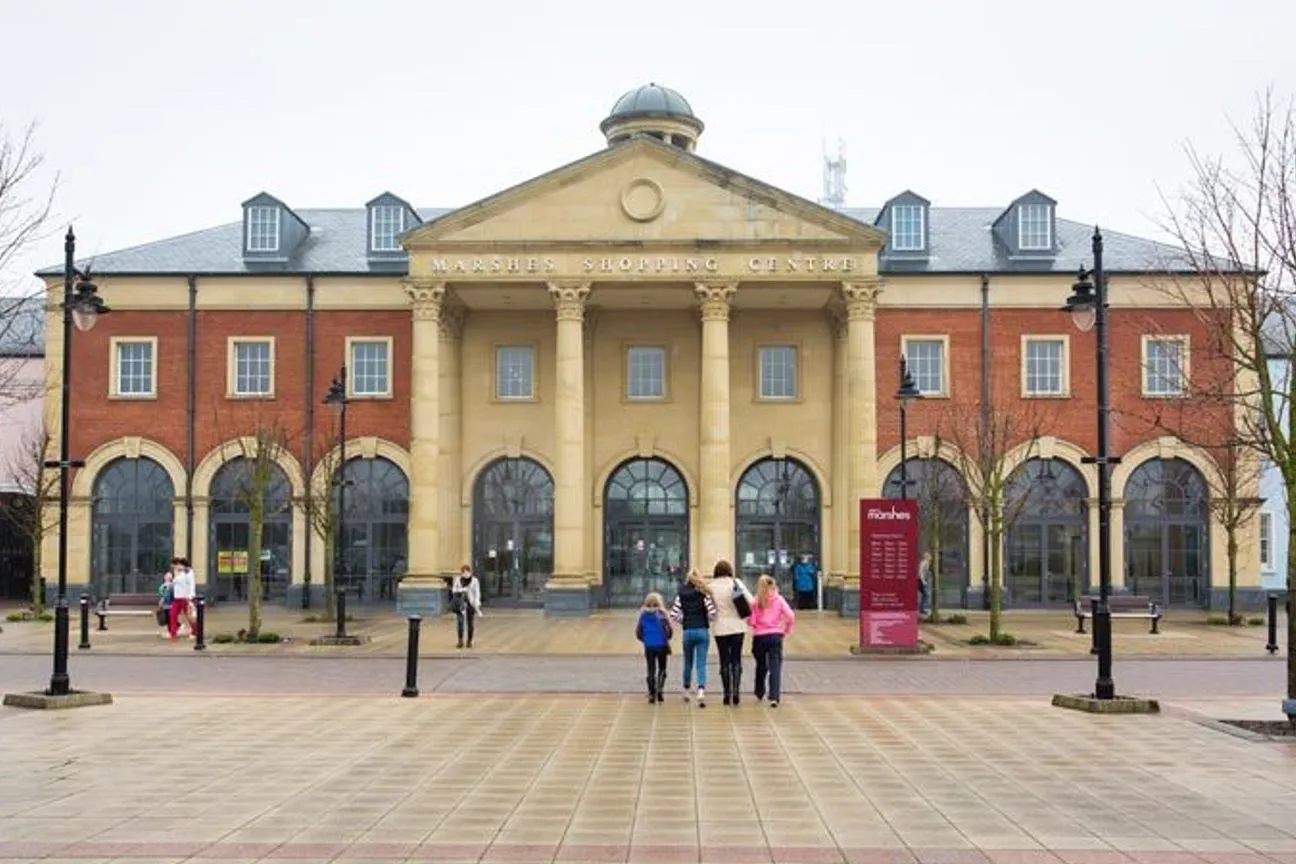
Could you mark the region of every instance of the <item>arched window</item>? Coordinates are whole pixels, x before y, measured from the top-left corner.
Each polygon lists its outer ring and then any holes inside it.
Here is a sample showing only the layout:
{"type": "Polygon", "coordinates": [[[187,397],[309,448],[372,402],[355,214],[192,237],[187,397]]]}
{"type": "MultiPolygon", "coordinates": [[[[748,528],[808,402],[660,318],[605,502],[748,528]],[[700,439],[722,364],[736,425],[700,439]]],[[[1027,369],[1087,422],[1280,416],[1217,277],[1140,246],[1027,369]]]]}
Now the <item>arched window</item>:
{"type": "Polygon", "coordinates": [[[97,595],[102,596],[111,593],[144,593],[155,591],[177,550],[173,548],[173,507],[175,490],[169,475],[161,465],[150,458],[118,458],[100,471],[93,484],[92,527],[92,575],[97,595]]]}
{"type": "Polygon", "coordinates": [[[605,488],[603,506],[604,515],[605,603],[618,606],[639,605],[648,591],[657,591],[669,600],[688,563],[688,523],[689,501],[687,485],[679,471],[668,462],[655,458],[635,458],[622,463],[609,478],[605,488]]]}
{"type": "Polygon", "coordinates": [[[762,574],[769,574],[779,581],[781,592],[797,599],[798,608],[815,608],[818,600],[818,581],[821,577],[821,505],[818,484],[809,469],[798,460],[789,458],[766,458],[752,464],[740,476],[736,490],[736,570],[749,583],[762,574]],[[799,590],[796,575],[798,568],[803,571],[799,590]]]}
{"type": "MultiPolygon", "coordinates": [[[[384,457],[349,459],[343,473],[345,488],[344,528],[341,561],[335,577],[339,585],[354,586],[359,592],[362,599],[395,599],[395,581],[405,573],[408,559],[407,527],[409,507],[409,482],[399,466],[384,457]]],[[[334,513],[338,508],[338,490],[335,486],[333,501],[334,513]]]]}
{"type": "MultiPolygon", "coordinates": [[[[938,586],[939,603],[944,606],[966,606],[969,577],[969,513],[967,503],[967,488],[958,469],[943,459],[914,457],[907,460],[905,467],[909,485],[908,497],[918,501],[920,518],[919,535],[920,554],[932,554],[930,577],[938,586]]],[[[884,484],[884,498],[901,498],[901,470],[898,464],[888,475],[884,484]]]]}
{"type": "Polygon", "coordinates": [[[1027,461],[1017,468],[1010,477],[1005,498],[1009,525],[1005,540],[1006,557],[1005,584],[1006,603],[1015,606],[1065,605],[1074,601],[1085,590],[1087,579],[1087,554],[1088,488],[1082,475],[1075,467],[1062,460],[1035,458],[1027,461]]]}
{"type": "Polygon", "coordinates": [[[255,461],[242,457],[237,457],[224,463],[214,475],[210,489],[209,559],[206,580],[213,588],[217,600],[246,600],[252,566],[260,567],[263,599],[283,599],[291,580],[292,504],[290,481],[279,465],[271,464],[263,481],[254,476],[255,461]],[[261,547],[258,561],[249,560],[251,502],[261,484],[263,510],[261,547]]]}
{"type": "Polygon", "coordinates": [[[496,602],[532,606],[542,603],[544,586],[552,575],[554,482],[548,471],[536,461],[524,457],[496,459],[480,472],[474,485],[473,524],[473,549],[474,567],[482,584],[484,595],[496,602]]]}
{"type": "Polygon", "coordinates": [[[1200,472],[1187,460],[1154,458],[1142,463],[1131,474],[1124,489],[1126,537],[1126,583],[1132,593],[1148,596],[1163,604],[1207,605],[1210,598],[1208,541],[1209,533],[1209,490],[1200,472]]]}

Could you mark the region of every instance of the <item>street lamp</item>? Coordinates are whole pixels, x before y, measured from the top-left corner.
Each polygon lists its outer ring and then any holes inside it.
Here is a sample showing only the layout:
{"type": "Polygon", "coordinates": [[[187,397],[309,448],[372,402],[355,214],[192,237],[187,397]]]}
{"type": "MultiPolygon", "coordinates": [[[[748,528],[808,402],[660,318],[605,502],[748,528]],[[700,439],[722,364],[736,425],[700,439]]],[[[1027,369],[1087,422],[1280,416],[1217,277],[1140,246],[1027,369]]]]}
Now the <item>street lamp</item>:
{"type": "Polygon", "coordinates": [[[338,375],[332,381],[322,403],[328,407],[339,417],[339,465],[335,482],[338,488],[338,511],[337,534],[334,547],[334,576],[344,576],[345,564],[345,515],[346,423],[347,407],[349,403],[346,387],[347,370],[344,364],[338,375]]]}
{"type": "Polygon", "coordinates": [[[1115,687],[1112,675],[1112,648],[1110,606],[1111,533],[1110,526],[1111,505],[1110,466],[1120,463],[1120,458],[1110,455],[1108,439],[1110,404],[1108,377],[1107,286],[1103,263],[1103,238],[1096,226],[1092,238],[1093,270],[1087,271],[1081,267],[1072,293],[1061,310],[1070,314],[1075,325],[1080,332],[1096,331],[1097,433],[1097,455],[1081,460],[1086,464],[1096,464],[1098,473],[1099,548],[1099,600],[1093,615],[1094,638],[1097,646],[1098,666],[1094,697],[1100,700],[1115,699],[1115,687]]]}
{"type": "Polygon", "coordinates": [[[910,401],[917,398],[921,398],[921,393],[917,387],[911,374],[908,369],[906,356],[900,355],[900,385],[896,395],[900,410],[900,499],[907,499],[909,483],[907,473],[907,408],[910,401]]]}
{"type": "Polygon", "coordinates": [[[96,285],[89,280],[89,275],[76,269],[74,261],[76,238],[70,226],[65,238],[64,295],[63,303],[60,444],[59,460],[44,461],[44,468],[57,468],[59,472],[58,591],[55,613],[53,672],[47,694],[53,696],[66,696],[72,691],[68,672],[69,614],[67,599],[67,542],[69,498],[68,469],[85,467],[84,461],[70,459],[69,417],[70,409],[71,336],[74,328],[83,332],[91,330],[100,316],[111,311],[98,295],[96,285]]]}

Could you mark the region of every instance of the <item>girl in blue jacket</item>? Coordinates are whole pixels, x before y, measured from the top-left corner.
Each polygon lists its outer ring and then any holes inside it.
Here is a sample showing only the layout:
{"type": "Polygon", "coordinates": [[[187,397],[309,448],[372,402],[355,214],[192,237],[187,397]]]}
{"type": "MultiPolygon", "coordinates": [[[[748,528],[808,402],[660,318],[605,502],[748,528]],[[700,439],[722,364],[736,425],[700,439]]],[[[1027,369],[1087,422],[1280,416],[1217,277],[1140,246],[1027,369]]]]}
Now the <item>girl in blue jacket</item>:
{"type": "Polygon", "coordinates": [[[663,701],[663,692],[667,674],[666,668],[672,633],[672,626],[664,608],[663,600],[660,594],[653,592],[646,595],[636,627],[636,637],[643,645],[647,672],[648,702],[658,703],[663,701]]]}

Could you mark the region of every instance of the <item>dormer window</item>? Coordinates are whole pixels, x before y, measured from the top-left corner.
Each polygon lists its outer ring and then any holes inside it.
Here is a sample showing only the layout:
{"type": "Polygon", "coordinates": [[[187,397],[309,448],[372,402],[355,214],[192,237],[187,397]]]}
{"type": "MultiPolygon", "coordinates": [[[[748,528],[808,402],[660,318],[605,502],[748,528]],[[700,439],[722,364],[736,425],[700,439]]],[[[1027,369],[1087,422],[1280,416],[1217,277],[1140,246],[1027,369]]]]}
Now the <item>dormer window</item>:
{"type": "Polygon", "coordinates": [[[276,206],[249,206],[247,216],[247,251],[252,252],[278,252],[280,245],[281,209],[276,206]]]}
{"type": "Polygon", "coordinates": [[[1051,205],[1043,203],[1024,203],[1019,205],[1018,224],[1018,249],[1036,251],[1053,249],[1051,205]]]}
{"type": "Polygon", "coordinates": [[[891,208],[891,248],[896,251],[922,251],[925,247],[925,231],[924,206],[917,204],[896,204],[891,208]]]}
{"type": "Polygon", "coordinates": [[[404,218],[404,207],[386,204],[371,207],[371,250],[377,252],[397,252],[401,250],[399,238],[405,229],[404,218]]]}

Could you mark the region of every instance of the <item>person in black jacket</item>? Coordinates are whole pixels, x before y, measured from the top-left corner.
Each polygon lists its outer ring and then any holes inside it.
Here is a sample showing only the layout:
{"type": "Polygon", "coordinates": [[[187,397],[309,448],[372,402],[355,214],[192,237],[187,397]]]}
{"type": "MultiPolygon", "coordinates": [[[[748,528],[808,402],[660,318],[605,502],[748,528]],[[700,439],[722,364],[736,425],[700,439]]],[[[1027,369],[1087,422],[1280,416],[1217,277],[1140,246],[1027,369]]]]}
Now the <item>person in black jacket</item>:
{"type": "Polygon", "coordinates": [[[705,707],[705,688],[707,676],[707,653],[710,640],[709,622],[718,614],[711,596],[710,588],[697,570],[691,570],[686,580],[681,583],[671,611],[671,617],[681,624],[683,632],[683,680],[684,700],[688,701],[693,672],[695,667],[697,671],[697,702],[699,707],[705,707]]]}

